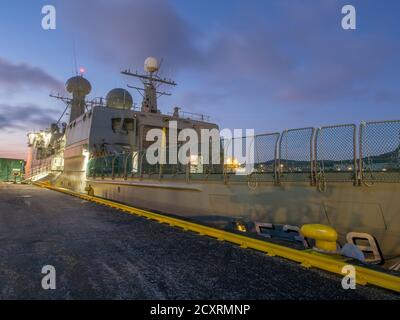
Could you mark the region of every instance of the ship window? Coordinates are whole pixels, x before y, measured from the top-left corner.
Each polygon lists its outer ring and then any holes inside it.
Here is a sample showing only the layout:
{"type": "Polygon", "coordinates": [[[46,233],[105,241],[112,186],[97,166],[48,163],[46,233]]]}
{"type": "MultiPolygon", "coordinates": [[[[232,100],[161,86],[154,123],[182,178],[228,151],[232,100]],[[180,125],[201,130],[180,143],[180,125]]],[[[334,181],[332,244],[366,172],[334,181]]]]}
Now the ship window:
{"type": "Polygon", "coordinates": [[[121,122],[121,118],[112,118],[112,130],[115,131],[120,128],[121,122]]]}
{"type": "Polygon", "coordinates": [[[134,129],[134,119],[124,119],[123,126],[123,130],[129,131],[133,131],[134,129]]]}

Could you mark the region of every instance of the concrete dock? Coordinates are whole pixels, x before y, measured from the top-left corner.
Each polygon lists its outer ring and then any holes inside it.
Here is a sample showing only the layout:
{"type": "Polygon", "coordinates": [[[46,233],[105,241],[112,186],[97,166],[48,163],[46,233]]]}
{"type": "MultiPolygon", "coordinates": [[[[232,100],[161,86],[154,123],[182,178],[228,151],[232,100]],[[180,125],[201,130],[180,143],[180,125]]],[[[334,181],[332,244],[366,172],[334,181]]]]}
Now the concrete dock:
{"type": "Polygon", "coordinates": [[[15,185],[2,183],[0,189],[0,299],[7,299],[400,299],[396,293],[370,286],[359,286],[354,290],[344,290],[341,285],[341,277],[314,269],[305,269],[296,263],[276,257],[270,257],[261,253],[178,229],[67,195],[30,185],[15,185]],[[44,290],[41,285],[43,275],[41,271],[44,265],[53,265],[56,270],[56,290],[44,290]]]}

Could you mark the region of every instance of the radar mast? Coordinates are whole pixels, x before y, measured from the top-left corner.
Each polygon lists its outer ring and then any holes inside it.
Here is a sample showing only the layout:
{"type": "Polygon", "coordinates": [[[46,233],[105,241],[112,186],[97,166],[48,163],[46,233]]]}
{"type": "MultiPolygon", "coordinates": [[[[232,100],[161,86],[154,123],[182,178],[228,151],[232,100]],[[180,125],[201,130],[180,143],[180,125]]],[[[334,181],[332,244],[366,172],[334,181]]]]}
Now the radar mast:
{"type": "Polygon", "coordinates": [[[133,88],[137,90],[141,94],[143,98],[141,110],[143,112],[158,113],[157,98],[162,95],[171,95],[170,93],[157,91],[157,89],[160,85],[164,84],[174,86],[178,85],[174,81],[164,78],[159,78],[158,73],[160,66],[156,58],[152,57],[148,57],[144,63],[144,70],[146,74],[140,74],[136,71],[137,72],[132,72],[128,69],[121,72],[122,74],[135,77],[141,80],[143,84],[144,88],[137,87],[128,85],[129,88],[133,88]]]}

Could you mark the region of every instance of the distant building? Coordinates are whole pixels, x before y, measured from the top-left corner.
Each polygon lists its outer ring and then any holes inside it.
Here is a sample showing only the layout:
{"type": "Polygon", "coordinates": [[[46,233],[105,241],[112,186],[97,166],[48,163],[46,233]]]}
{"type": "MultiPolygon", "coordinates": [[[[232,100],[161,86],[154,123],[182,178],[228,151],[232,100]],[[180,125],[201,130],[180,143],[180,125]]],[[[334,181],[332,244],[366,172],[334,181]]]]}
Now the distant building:
{"type": "Polygon", "coordinates": [[[20,182],[21,178],[24,173],[24,171],[25,161],[21,159],[0,158],[0,181],[15,181],[20,182]]]}

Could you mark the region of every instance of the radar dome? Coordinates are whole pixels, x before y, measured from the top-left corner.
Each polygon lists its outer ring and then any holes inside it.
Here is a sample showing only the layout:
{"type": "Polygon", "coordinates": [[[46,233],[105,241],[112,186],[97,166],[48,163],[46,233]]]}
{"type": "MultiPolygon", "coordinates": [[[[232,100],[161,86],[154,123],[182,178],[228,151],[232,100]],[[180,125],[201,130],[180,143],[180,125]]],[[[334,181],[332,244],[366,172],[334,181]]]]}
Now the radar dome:
{"type": "Polygon", "coordinates": [[[133,104],[133,100],[131,94],[126,90],[122,88],[115,88],[108,92],[107,97],[106,95],[107,105],[109,107],[119,109],[131,109],[131,108],[133,104]]]}
{"type": "Polygon", "coordinates": [[[66,82],[66,88],[69,93],[76,93],[82,95],[86,95],[90,93],[91,89],[91,85],[89,81],[82,76],[75,76],[71,78],[66,82]]]}
{"type": "Polygon", "coordinates": [[[145,72],[153,73],[154,72],[158,71],[159,67],[157,59],[153,57],[149,57],[145,60],[144,64],[144,68],[145,72]]]}

